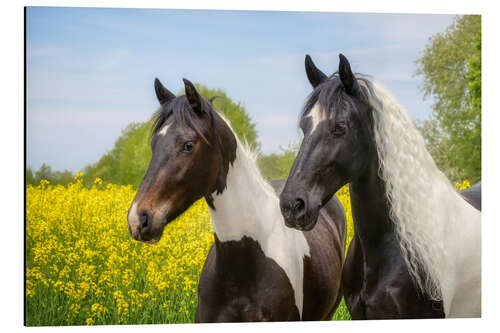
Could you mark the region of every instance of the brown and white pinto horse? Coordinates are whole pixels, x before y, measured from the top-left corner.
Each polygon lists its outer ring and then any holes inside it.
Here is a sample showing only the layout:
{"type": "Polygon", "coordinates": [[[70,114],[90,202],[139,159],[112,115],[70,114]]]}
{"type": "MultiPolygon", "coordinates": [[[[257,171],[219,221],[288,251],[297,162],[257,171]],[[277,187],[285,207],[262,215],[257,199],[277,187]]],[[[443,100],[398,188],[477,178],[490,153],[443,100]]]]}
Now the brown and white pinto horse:
{"type": "MultiPolygon", "coordinates": [[[[240,143],[227,121],[215,111],[211,103],[200,96],[190,81],[184,80],[186,95],[177,97],[155,79],[155,88],[161,107],[157,115],[151,140],[152,160],[129,211],[128,222],[130,233],[137,240],[155,244],[162,236],[165,226],[200,198],[205,198],[210,210],[215,241],[210,250],[201,273],[198,289],[198,302],[195,318],[196,322],[317,320],[330,320],[341,298],[341,274],[344,256],[345,232],[345,215],[339,200],[334,197],[320,210],[317,226],[312,232],[303,232],[285,227],[277,195],[271,186],[262,179],[250,150],[240,143]]],[[[285,182],[276,182],[275,186],[282,188],[285,182]]]]}

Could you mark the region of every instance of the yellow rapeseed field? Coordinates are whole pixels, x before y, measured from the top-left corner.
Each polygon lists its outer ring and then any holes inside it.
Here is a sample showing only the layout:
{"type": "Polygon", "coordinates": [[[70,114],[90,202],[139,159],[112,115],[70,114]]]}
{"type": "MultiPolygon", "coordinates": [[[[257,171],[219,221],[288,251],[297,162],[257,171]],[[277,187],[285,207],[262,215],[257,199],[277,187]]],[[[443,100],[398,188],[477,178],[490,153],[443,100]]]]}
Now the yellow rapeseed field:
{"type": "MultiPolygon", "coordinates": [[[[154,245],[137,242],[129,236],[126,220],[127,211],[135,193],[131,186],[104,185],[98,178],[90,189],[83,186],[80,172],[74,182],[66,186],[53,186],[43,179],[39,186],[28,186],[26,192],[26,322],[28,326],[54,325],[138,324],[145,323],[184,323],[193,322],[197,298],[197,284],[200,272],[213,239],[210,217],[205,201],[201,199],[167,227],[160,242],[154,245]]],[[[345,207],[348,224],[348,240],[352,239],[353,231],[348,190],[345,186],[337,195],[345,207]]],[[[335,318],[346,319],[348,314],[343,304],[335,318]]],[[[469,182],[458,185],[462,187],[470,186],[469,182]]]]}

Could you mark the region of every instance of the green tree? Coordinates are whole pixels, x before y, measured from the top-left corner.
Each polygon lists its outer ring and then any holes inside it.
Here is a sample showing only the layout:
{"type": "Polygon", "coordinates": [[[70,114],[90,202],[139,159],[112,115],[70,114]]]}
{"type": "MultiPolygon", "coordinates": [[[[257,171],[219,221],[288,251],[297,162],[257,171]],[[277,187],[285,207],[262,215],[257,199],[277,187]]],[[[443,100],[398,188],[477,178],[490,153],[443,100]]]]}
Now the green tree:
{"type": "Polygon", "coordinates": [[[231,100],[225,91],[221,89],[211,89],[199,83],[195,83],[196,88],[198,91],[204,98],[208,99],[215,97],[212,103],[216,110],[221,111],[226,118],[230,120],[233,129],[241,141],[246,141],[253,150],[260,151],[260,144],[258,141],[258,135],[256,129],[256,124],[251,119],[241,102],[237,103],[231,100]]]}
{"type": "Polygon", "coordinates": [[[97,163],[84,167],[84,183],[90,186],[97,177],[103,179],[106,183],[138,185],[144,174],[151,158],[151,150],[149,144],[150,131],[152,120],[142,123],[134,122],[129,124],[122,130],[122,134],[115,142],[113,149],[102,156],[97,163]]]}
{"type": "Polygon", "coordinates": [[[281,153],[274,153],[267,155],[263,155],[259,156],[257,162],[262,175],[267,180],[287,179],[289,173],[297,154],[298,150],[298,145],[294,145],[290,144],[287,148],[280,147],[281,153]]]}
{"type": "Polygon", "coordinates": [[[52,183],[53,181],[53,177],[52,168],[48,165],[44,163],[42,163],[42,164],[38,171],[36,171],[35,175],[35,179],[36,183],[39,183],[43,178],[43,180],[47,180],[52,183]]]}
{"type": "Polygon", "coordinates": [[[481,27],[476,34],[475,42],[475,47],[476,51],[471,56],[469,60],[468,65],[469,70],[467,74],[467,79],[469,92],[469,96],[473,109],[481,111],[481,27]]]}
{"type": "Polygon", "coordinates": [[[463,15],[455,18],[452,24],[443,32],[432,36],[421,57],[416,62],[416,70],[415,74],[423,77],[423,86],[424,98],[434,96],[433,112],[430,119],[419,124],[430,151],[439,167],[453,180],[459,180],[467,178],[474,182],[481,178],[481,106],[480,102],[481,80],[481,48],[480,44],[481,24],[481,17],[476,15],[463,15]]]}
{"type": "Polygon", "coordinates": [[[73,181],[74,177],[73,173],[69,170],[59,171],[53,171],[50,165],[43,163],[39,169],[33,175],[33,171],[30,166],[26,170],[26,184],[38,185],[42,179],[47,180],[53,185],[66,185],[73,181]]]}
{"type": "Polygon", "coordinates": [[[72,172],[68,170],[63,170],[65,171],[56,171],[53,173],[52,180],[53,178],[52,183],[55,185],[62,185],[64,186],[74,181],[74,176],[72,172]]]}
{"type": "Polygon", "coordinates": [[[34,174],[32,169],[31,166],[28,166],[26,169],[26,185],[32,184],[30,185],[36,185],[36,182],[34,174]]]}
{"type": "MultiPolygon", "coordinates": [[[[103,155],[97,163],[84,167],[84,183],[90,185],[97,176],[107,183],[124,184],[130,184],[138,186],[146,171],[152,155],[149,143],[152,120],[141,123],[131,123],[123,130],[121,135],[116,141],[112,150],[103,155]]],[[[196,87],[199,93],[207,99],[217,96],[220,96],[212,101],[215,109],[221,111],[224,115],[231,123],[233,129],[238,136],[240,140],[245,141],[255,150],[259,151],[260,145],[257,139],[256,125],[252,120],[241,103],[235,103],[222,89],[211,89],[203,85],[195,83],[196,87]]]]}

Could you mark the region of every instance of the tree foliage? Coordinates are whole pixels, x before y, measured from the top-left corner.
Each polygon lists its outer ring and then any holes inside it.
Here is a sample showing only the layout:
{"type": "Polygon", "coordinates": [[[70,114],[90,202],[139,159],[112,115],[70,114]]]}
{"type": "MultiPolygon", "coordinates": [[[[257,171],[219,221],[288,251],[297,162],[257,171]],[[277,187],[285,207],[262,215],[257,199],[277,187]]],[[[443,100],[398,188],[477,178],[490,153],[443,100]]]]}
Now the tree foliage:
{"type": "Polygon", "coordinates": [[[92,165],[84,167],[84,184],[90,184],[98,177],[108,183],[121,184],[129,184],[138,185],[145,173],[151,158],[151,149],[149,145],[149,141],[151,125],[151,120],[143,123],[134,122],[126,126],[121,135],[116,141],[112,150],[102,156],[98,162],[92,165]]]}
{"type": "Polygon", "coordinates": [[[72,172],[68,170],[60,171],[53,171],[51,167],[44,162],[39,169],[35,173],[32,168],[28,166],[26,170],[26,185],[35,185],[39,184],[41,180],[48,180],[51,184],[56,185],[66,185],[73,181],[74,176],[72,172]]]}
{"type": "Polygon", "coordinates": [[[267,155],[263,155],[259,156],[257,162],[262,175],[267,180],[271,180],[284,179],[288,178],[289,173],[295,159],[297,155],[298,149],[298,145],[289,145],[287,148],[280,147],[281,153],[274,153],[267,155]]]}
{"type": "Polygon", "coordinates": [[[443,32],[432,36],[421,57],[416,62],[417,68],[415,74],[423,77],[423,86],[424,98],[432,96],[434,100],[432,117],[419,125],[430,151],[439,167],[453,180],[468,179],[475,181],[481,179],[481,17],[476,15],[463,15],[455,18],[453,23],[443,32]]]}
{"type": "Polygon", "coordinates": [[[260,144],[258,141],[258,135],[256,129],[256,125],[249,116],[241,102],[236,103],[230,98],[224,90],[220,89],[211,89],[203,85],[195,83],[196,88],[202,96],[208,99],[214,97],[212,103],[216,110],[220,111],[231,122],[231,126],[241,141],[246,141],[252,149],[258,151],[260,148],[260,144]]]}
{"type": "Polygon", "coordinates": [[[479,29],[476,34],[475,43],[476,52],[472,54],[469,60],[468,66],[469,70],[467,74],[468,87],[469,91],[469,97],[473,108],[477,110],[481,110],[481,29],[479,29]]]}
{"type": "MultiPolygon", "coordinates": [[[[112,150],[103,155],[97,163],[85,167],[84,172],[84,183],[89,185],[98,177],[107,183],[122,184],[131,184],[137,186],[142,179],[147,169],[152,154],[149,142],[151,131],[152,119],[142,123],[131,123],[123,130],[121,135],[116,141],[112,150]]],[[[194,84],[201,95],[207,99],[217,96],[220,96],[212,101],[215,109],[223,113],[226,118],[230,121],[234,131],[242,141],[247,141],[251,148],[258,151],[261,148],[257,138],[256,126],[241,103],[236,103],[227,96],[226,92],[220,89],[212,89],[200,84],[194,84]]]]}

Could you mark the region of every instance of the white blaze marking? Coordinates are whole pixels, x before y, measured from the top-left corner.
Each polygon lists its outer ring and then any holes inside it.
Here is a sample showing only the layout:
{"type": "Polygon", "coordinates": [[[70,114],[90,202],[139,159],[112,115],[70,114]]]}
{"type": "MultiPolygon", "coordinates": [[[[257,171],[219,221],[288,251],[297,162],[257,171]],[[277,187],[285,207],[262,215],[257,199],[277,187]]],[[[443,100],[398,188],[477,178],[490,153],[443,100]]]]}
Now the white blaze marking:
{"type": "Polygon", "coordinates": [[[158,132],[158,135],[165,136],[169,127],[170,127],[171,123],[166,125],[158,132]]]}
{"type": "Polygon", "coordinates": [[[137,229],[139,225],[139,218],[136,209],[137,205],[138,204],[134,201],[130,209],[128,216],[128,222],[132,231],[132,232],[136,232],[137,229]]]}
{"type": "Polygon", "coordinates": [[[310,133],[312,134],[320,122],[327,119],[327,117],[326,113],[321,107],[319,103],[316,103],[312,109],[310,111],[306,117],[308,117],[312,118],[312,129],[310,133]]]}

